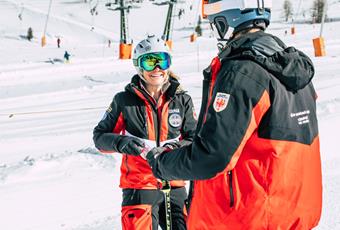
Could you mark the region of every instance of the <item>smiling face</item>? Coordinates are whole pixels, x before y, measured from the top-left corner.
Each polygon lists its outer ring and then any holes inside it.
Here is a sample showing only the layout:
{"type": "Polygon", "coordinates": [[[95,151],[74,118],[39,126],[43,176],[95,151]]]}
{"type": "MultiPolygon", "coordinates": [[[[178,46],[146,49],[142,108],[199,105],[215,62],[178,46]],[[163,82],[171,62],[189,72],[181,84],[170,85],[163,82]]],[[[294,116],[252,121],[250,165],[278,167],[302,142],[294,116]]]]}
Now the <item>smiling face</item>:
{"type": "Polygon", "coordinates": [[[163,70],[158,67],[157,66],[154,70],[150,71],[143,70],[143,76],[146,81],[147,85],[149,85],[155,87],[161,87],[168,79],[168,70],[163,70]]]}

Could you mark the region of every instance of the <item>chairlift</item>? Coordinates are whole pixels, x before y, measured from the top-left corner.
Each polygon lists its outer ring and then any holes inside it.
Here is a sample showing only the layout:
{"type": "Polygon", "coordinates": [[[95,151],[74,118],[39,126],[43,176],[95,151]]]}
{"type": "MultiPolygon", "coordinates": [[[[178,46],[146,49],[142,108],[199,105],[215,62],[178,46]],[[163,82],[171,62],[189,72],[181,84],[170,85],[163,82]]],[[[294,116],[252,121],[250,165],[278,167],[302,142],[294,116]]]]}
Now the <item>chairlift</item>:
{"type": "Polygon", "coordinates": [[[22,15],[23,17],[24,8],[25,10],[24,5],[23,3],[19,4],[22,6],[18,6],[18,17],[21,22],[23,19],[22,15]]]}
{"type": "Polygon", "coordinates": [[[173,15],[176,10],[176,5],[177,1],[175,0],[174,0],[167,1],[168,6],[169,5],[167,14],[166,19],[165,25],[162,37],[165,41],[171,50],[172,48],[172,36],[174,21],[174,17],[173,15]]]}
{"type": "Polygon", "coordinates": [[[95,28],[95,16],[99,15],[98,14],[97,7],[99,3],[99,0],[92,0],[88,2],[89,4],[89,9],[90,9],[89,11],[91,15],[91,29],[89,30],[93,31],[95,28]]]}
{"type": "Polygon", "coordinates": [[[119,54],[119,58],[122,59],[131,59],[132,47],[132,38],[131,40],[129,36],[128,21],[128,14],[130,9],[133,8],[139,8],[136,6],[134,6],[130,4],[126,5],[124,0],[119,0],[119,4],[118,5],[113,2],[108,2],[104,5],[106,6],[108,10],[116,11],[120,11],[120,37],[119,54]]]}

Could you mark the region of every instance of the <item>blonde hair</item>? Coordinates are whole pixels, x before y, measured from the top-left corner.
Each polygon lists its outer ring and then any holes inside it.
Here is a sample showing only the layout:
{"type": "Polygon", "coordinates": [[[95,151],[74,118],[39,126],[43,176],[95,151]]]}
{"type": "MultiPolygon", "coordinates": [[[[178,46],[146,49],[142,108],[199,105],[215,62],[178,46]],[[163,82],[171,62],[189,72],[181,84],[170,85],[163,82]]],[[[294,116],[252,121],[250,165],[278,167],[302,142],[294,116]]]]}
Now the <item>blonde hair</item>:
{"type": "Polygon", "coordinates": [[[180,77],[177,75],[171,70],[168,71],[168,76],[173,78],[177,80],[180,80],[180,77]]]}

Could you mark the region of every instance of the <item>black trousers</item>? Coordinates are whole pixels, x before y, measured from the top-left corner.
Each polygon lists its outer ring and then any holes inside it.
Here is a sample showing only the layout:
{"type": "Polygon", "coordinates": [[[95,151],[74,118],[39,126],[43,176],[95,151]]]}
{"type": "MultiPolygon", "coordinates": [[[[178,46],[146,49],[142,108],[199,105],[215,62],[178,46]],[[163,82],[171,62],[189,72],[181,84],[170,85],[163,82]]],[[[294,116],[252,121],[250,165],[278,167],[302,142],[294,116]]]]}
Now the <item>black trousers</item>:
{"type": "MultiPolygon", "coordinates": [[[[164,230],[166,230],[165,198],[164,193],[160,190],[127,189],[123,189],[122,216],[122,228],[130,230],[134,229],[139,230],[144,230],[148,229],[157,230],[159,225],[164,230]]],[[[171,203],[171,208],[172,230],[186,230],[186,211],[184,211],[185,201],[187,199],[187,195],[185,187],[180,187],[176,188],[172,188],[170,193],[171,203]]]]}

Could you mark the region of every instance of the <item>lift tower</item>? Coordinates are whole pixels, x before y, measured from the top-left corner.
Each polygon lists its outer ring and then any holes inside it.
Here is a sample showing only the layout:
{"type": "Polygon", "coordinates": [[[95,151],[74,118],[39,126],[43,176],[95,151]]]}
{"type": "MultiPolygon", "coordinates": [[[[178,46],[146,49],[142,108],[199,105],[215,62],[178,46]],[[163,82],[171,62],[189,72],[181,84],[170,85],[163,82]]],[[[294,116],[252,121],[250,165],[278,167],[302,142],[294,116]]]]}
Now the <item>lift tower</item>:
{"type": "Polygon", "coordinates": [[[166,3],[169,5],[166,19],[164,31],[162,37],[165,41],[167,45],[168,45],[171,50],[172,48],[172,40],[173,22],[173,16],[175,9],[175,5],[177,2],[177,0],[171,0],[166,3]]]}
{"type": "Polygon", "coordinates": [[[109,10],[118,11],[119,9],[120,13],[120,39],[119,54],[119,58],[122,59],[131,59],[132,47],[132,41],[129,36],[128,31],[128,19],[127,15],[132,7],[131,5],[125,5],[125,1],[123,0],[118,0],[120,1],[115,1],[115,3],[107,3],[106,6],[107,6],[109,10]],[[111,8],[112,6],[117,5],[118,3],[118,7],[114,8],[111,8]]]}

